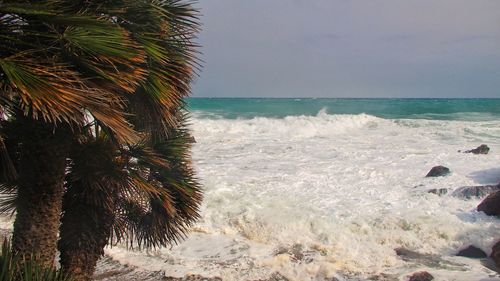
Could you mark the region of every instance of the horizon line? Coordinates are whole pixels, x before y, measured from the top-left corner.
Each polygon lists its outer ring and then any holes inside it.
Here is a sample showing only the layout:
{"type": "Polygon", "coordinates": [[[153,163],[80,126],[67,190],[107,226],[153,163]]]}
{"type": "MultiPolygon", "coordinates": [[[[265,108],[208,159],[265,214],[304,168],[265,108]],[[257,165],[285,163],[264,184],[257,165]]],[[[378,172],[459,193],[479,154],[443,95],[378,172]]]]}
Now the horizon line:
{"type": "Polygon", "coordinates": [[[500,99],[500,97],[207,97],[189,96],[186,98],[203,99],[500,99]]]}

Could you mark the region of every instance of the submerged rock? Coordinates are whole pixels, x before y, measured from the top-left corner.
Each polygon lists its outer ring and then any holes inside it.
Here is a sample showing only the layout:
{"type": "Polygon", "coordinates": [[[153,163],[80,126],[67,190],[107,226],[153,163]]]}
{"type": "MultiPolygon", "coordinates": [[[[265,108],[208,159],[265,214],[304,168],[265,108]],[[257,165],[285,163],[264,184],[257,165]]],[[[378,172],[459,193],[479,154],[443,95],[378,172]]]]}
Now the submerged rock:
{"type": "Polygon", "coordinates": [[[280,273],[279,272],[275,272],[268,278],[270,279],[260,279],[255,281],[289,281],[289,279],[284,276],[280,273]]]}
{"type": "Polygon", "coordinates": [[[477,210],[485,213],[490,216],[499,216],[500,214],[500,191],[496,191],[496,192],[491,194],[487,197],[478,205],[477,210]]]}
{"type": "Polygon", "coordinates": [[[431,189],[426,192],[430,193],[435,194],[440,196],[445,195],[448,193],[448,189],[444,188],[440,188],[442,189],[431,189]]]}
{"type": "Polygon", "coordinates": [[[457,256],[461,256],[471,258],[486,258],[487,256],[487,254],[485,252],[478,248],[472,245],[471,245],[466,248],[461,250],[457,253],[457,256]]]}
{"type": "Polygon", "coordinates": [[[449,168],[442,166],[435,166],[430,170],[426,176],[427,177],[436,177],[445,176],[449,174],[450,172],[449,168]]]}
{"type": "Polygon", "coordinates": [[[133,266],[124,265],[108,256],[105,256],[98,261],[95,274],[91,280],[98,281],[117,281],[130,280],[153,281],[222,281],[222,277],[206,277],[199,275],[187,275],[183,277],[174,277],[166,276],[165,271],[149,271],[141,270],[133,266]]]}
{"type": "Polygon", "coordinates": [[[292,246],[288,247],[281,246],[277,248],[275,252],[275,256],[280,255],[286,254],[290,256],[292,262],[301,262],[310,263],[314,260],[313,259],[310,255],[311,255],[312,251],[305,251],[303,245],[299,244],[293,244],[292,246]]]}
{"type": "Polygon", "coordinates": [[[425,254],[414,251],[404,248],[397,248],[394,249],[396,253],[403,261],[418,264],[430,268],[441,268],[445,267],[449,269],[453,269],[460,270],[463,266],[463,264],[453,262],[442,258],[441,256],[432,254],[425,254]]]}
{"type": "Polygon", "coordinates": [[[481,154],[488,154],[490,150],[490,149],[487,145],[483,144],[478,147],[474,149],[465,151],[464,153],[481,154]]]}
{"type": "Polygon", "coordinates": [[[399,279],[397,275],[391,274],[393,275],[389,274],[381,273],[382,274],[375,275],[368,277],[368,280],[377,281],[399,281],[399,279]]]}
{"type": "Polygon", "coordinates": [[[419,272],[412,274],[414,275],[409,276],[409,281],[427,281],[434,280],[434,277],[429,273],[425,271],[421,271],[423,272],[419,272]]]}
{"type": "Polygon", "coordinates": [[[222,281],[222,278],[218,277],[214,277],[208,278],[210,277],[204,277],[200,275],[189,275],[181,278],[167,277],[162,278],[162,280],[169,281],[222,281]]]}
{"type": "Polygon", "coordinates": [[[452,196],[459,198],[468,199],[475,197],[481,198],[486,196],[494,192],[499,191],[500,191],[500,184],[498,185],[474,186],[471,186],[461,187],[455,190],[452,194],[452,196]]]}
{"type": "Polygon", "coordinates": [[[497,266],[500,267],[500,241],[493,246],[491,255],[490,256],[497,266]]]}

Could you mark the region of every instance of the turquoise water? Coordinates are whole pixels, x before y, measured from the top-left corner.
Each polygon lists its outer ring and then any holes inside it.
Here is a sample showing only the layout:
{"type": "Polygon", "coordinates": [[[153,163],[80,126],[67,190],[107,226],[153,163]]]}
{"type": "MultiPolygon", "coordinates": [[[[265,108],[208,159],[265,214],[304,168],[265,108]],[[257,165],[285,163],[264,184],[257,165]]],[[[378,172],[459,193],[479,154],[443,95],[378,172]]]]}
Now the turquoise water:
{"type": "Polygon", "coordinates": [[[312,116],[317,115],[320,111],[330,114],[359,114],[363,113],[387,119],[415,119],[448,120],[480,121],[500,119],[500,99],[322,99],[304,98],[300,99],[292,98],[288,99],[254,98],[190,98],[188,102],[188,107],[197,117],[206,118],[220,118],[229,119],[263,117],[282,118],[288,116],[296,116],[301,115],[312,116]]]}

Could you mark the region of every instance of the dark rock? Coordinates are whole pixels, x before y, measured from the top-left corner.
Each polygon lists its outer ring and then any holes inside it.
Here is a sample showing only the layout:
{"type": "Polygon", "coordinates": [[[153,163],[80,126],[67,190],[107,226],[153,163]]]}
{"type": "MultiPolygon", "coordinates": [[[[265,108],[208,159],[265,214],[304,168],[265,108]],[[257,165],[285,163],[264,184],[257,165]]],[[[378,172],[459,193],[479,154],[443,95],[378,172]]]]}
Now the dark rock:
{"type": "Polygon", "coordinates": [[[291,247],[290,252],[293,261],[299,261],[304,259],[303,246],[300,244],[295,244],[291,247]]]}
{"type": "Polygon", "coordinates": [[[444,267],[451,268],[460,268],[464,265],[457,263],[453,262],[442,258],[441,256],[432,254],[427,254],[421,253],[407,249],[403,248],[396,248],[395,251],[396,253],[403,261],[421,265],[430,268],[440,268],[444,267]]]}
{"type": "Polygon", "coordinates": [[[499,216],[500,214],[500,191],[491,194],[487,197],[478,205],[477,210],[485,213],[490,216],[499,216]]]}
{"type": "Polygon", "coordinates": [[[416,257],[420,257],[422,254],[403,248],[398,248],[394,249],[397,255],[403,257],[411,257],[409,258],[416,257]]]}
{"type": "Polygon", "coordinates": [[[485,252],[478,248],[474,246],[471,245],[466,248],[461,250],[457,253],[457,256],[461,256],[471,258],[486,258],[487,256],[487,254],[485,252]]]}
{"type": "Polygon", "coordinates": [[[492,251],[490,256],[497,266],[500,267],[500,241],[493,246],[492,251]]]}
{"type": "Polygon", "coordinates": [[[306,251],[304,251],[303,246],[300,244],[294,244],[289,248],[281,246],[276,250],[274,254],[277,256],[278,255],[286,254],[290,255],[292,261],[296,262],[303,261],[309,263],[313,261],[310,257],[306,257],[305,255],[306,251]]]}
{"type": "Polygon", "coordinates": [[[465,151],[464,153],[481,154],[488,154],[490,150],[490,149],[487,145],[483,144],[478,147],[474,149],[465,151]]]}
{"type": "Polygon", "coordinates": [[[440,188],[442,189],[431,189],[426,192],[434,194],[441,196],[444,195],[448,193],[448,189],[444,188],[440,188]]]}
{"type": "Polygon", "coordinates": [[[449,174],[450,172],[449,168],[442,166],[435,166],[437,167],[433,167],[426,176],[427,177],[436,177],[445,176],[449,174]]]}
{"type": "Polygon", "coordinates": [[[204,277],[200,275],[188,275],[186,276],[181,278],[167,277],[162,278],[162,280],[167,281],[222,281],[222,278],[218,277],[204,277]]]}
{"type": "Polygon", "coordinates": [[[195,137],[194,136],[190,136],[187,141],[189,142],[187,143],[197,143],[195,137]]]}
{"type": "Polygon", "coordinates": [[[452,196],[460,198],[468,199],[475,198],[473,197],[481,198],[486,196],[492,193],[500,190],[500,184],[498,185],[474,186],[471,186],[461,187],[455,190],[452,194],[452,196]]]}
{"type": "Polygon", "coordinates": [[[429,281],[434,280],[434,277],[429,273],[425,271],[421,271],[423,272],[419,272],[412,274],[414,275],[409,276],[409,281],[429,281]]]}
{"type": "Polygon", "coordinates": [[[368,277],[368,280],[375,281],[399,281],[399,277],[398,279],[397,275],[393,275],[382,273],[381,274],[375,275],[368,277]]]}
{"type": "Polygon", "coordinates": [[[289,279],[284,276],[280,273],[278,272],[276,272],[272,274],[268,280],[271,281],[289,281],[289,279]]]}
{"type": "Polygon", "coordinates": [[[330,277],[332,278],[327,278],[323,280],[325,281],[341,281],[339,279],[335,277],[330,277]]]}

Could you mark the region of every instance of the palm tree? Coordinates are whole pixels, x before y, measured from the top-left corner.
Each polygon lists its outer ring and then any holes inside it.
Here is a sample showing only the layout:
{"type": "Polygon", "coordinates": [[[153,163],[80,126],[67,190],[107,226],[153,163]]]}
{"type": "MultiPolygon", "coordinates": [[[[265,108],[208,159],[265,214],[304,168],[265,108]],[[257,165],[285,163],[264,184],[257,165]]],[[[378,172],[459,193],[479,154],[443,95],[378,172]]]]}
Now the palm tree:
{"type": "Polygon", "coordinates": [[[53,266],[63,198],[66,188],[65,205],[60,244],[62,263],[68,272],[82,272],[82,276],[88,276],[91,269],[82,268],[83,263],[97,259],[109,237],[121,241],[126,237],[146,247],[162,245],[178,240],[196,217],[198,205],[201,197],[187,160],[187,150],[176,154],[184,156],[172,163],[164,159],[172,150],[164,146],[183,139],[175,132],[184,132],[180,110],[183,105],[182,98],[190,92],[190,84],[196,63],[193,39],[198,29],[196,14],[190,3],[177,0],[144,0],[72,1],[56,0],[34,1],[0,1],[0,104],[1,116],[0,140],[1,180],[3,193],[15,193],[14,199],[5,201],[6,205],[13,203],[18,211],[14,225],[13,250],[20,255],[34,255],[45,267],[53,266]],[[82,174],[83,160],[92,149],[99,151],[101,160],[91,160],[109,164],[110,172],[122,171],[135,171],[136,175],[116,179],[110,174],[82,174]],[[93,230],[100,234],[96,248],[79,247],[93,230]],[[68,236],[78,219],[92,231],[68,236]],[[84,206],[93,205],[95,212],[81,213],[71,207],[79,205],[84,206]],[[141,154],[145,158],[143,167],[130,168],[141,163],[141,154]],[[99,179],[94,183],[87,179],[99,179]],[[177,165],[183,169],[173,169],[177,165]]]}
{"type": "Polygon", "coordinates": [[[99,128],[99,124],[85,134],[71,158],[72,162],[67,177],[67,191],[64,201],[64,209],[59,246],[62,267],[77,280],[90,280],[98,258],[103,254],[105,245],[109,242],[127,241],[131,245],[149,248],[165,245],[176,242],[183,238],[188,228],[198,216],[198,208],[201,201],[201,193],[189,160],[189,134],[185,127],[186,116],[182,111],[184,103],[182,98],[189,93],[193,70],[196,66],[194,37],[198,31],[197,14],[189,2],[172,1],[122,1],[122,5],[89,4],[84,8],[100,14],[111,13],[111,17],[124,28],[144,47],[148,72],[146,79],[133,95],[127,96],[128,112],[132,113],[130,120],[140,134],[142,140],[123,146],[110,142],[108,135],[99,128]]]}
{"type": "Polygon", "coordinates": [[[190,136],[184,126],[171,129],[168,133],[169,137],[161,141],[154,142],[149,138],[135,145],[121,148],[115,146],[104,136],[97,137],[89,133],[74,153],[67,178],[67,190],[63,204],[64,213],[61,228],[61,237],[59,243],[59,249],[61,253],[61,266],[76,280],[90,280],[97,261],[104,252],[104,247],[109,243],[124,242],[130,245],[148,248],[167,245],[181,240],[189,227],[198,216],[198,207],[201,201],[201,193],[189,160],[190,136]]]}
{"type": "Polygon", "coordinates": [[[127,143],[135,141],[138,137],[125,115],[124,93],[133,93],[147,73],[144,68],[145,58],[144,52],[125,30],[118,25],[97,15],[74,12],[70,12],[67,1],[12,1],[2,0],[0,4],[0,105],[3,120],[2,134],[5,144],[0,146],[10,151],[3,151],[4,160],[1,165],[5,175],[3,187],[9,192],[14,185],[17,190],[16,203],[17,211],[12,242],[13,250],[20,255],[35,255],[41,264],[50,267],[54,262],[64,187],[63,185],[72,137],[93,118],[113,137],[117,143],[127,143]]]}

